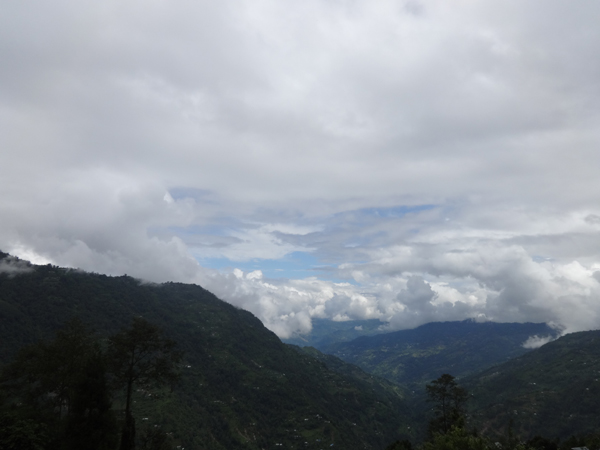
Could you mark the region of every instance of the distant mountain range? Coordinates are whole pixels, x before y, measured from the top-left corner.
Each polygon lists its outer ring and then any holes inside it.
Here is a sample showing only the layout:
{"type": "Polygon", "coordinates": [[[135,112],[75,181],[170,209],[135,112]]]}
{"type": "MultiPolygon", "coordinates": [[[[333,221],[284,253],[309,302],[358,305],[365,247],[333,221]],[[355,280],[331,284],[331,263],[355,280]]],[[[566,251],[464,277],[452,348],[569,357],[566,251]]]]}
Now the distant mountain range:
{"type": "Polygon", "coordinates": [[[532,336],[546,337],[553,340],[557,335],[557,331],[545,324],[476,322],[471,319],[460,322],[442,322],[426,324],[412,330],[404,330],[372,336],[363,336],[351,341],[329,345],[326,351],[349,363],[357,365],[366,371],[382,377],[412,390],[421,389],[424,384],[438,377],[443,373],[450,373],[458,378],[486,369],[491,366],[501,363],[530,351],[522,345],[532,336]]]}
{"type": "Polygon", "coordinates": [[[282,339],[283,342],[303,347],[307,346],[311,346],[316,348],[326,353],[330,347],[338,343],[350,341],[362,336],[369,336],[386,332],[383,327],[387,324],[376,319],[361,320],[335,321],[328,319],[312,318],[312,329],[309,334],[297,335],[287,339],[282,339]]]}

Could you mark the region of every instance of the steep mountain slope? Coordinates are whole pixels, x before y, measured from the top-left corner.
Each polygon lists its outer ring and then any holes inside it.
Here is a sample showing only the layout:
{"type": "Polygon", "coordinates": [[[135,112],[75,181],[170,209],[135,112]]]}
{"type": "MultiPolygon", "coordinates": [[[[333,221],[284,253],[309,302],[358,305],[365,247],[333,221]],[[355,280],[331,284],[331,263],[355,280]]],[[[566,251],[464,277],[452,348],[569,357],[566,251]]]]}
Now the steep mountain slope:
{"type": "Polygon", "coordinates": [[[483,431],[491,432],[506,430],[511,420],[514,432],[525,438],[539,434],[544,436],[565,438],[573,434],[600,432],[598,418],[600,414],[600,330],[569,334],[515,359],[464,380],[464,384],[472,395],[470,402],[471,421],[483,431]]]}
{"type": "Polygon", "coordinates": [[[468,320],[460,322],[430,323],[411,330],[406,330],[366,337],[361,337],[349,342],[336,344],[328,348],[328,352],[371,373],[385,378],[400,385],[407,386],[417,390],[422,388],[423,384],[437,378],[443,373],[449,373],[459,378],[523,354],[529,351],[521,346],[531,335],[546,336],[555,336],[556,332],[545,324],[532,324],[478,322],[468,320]]]}
{"type": "Polygon", "coordinates": [[[284,344],[253,315],[223,302],[199,286],[170,283],[160,285],[144,284],[127,276],[111,277],[51,266],[29,266],[2,253],[0,257],[0,362],[7,362],[22,345],[50,337],[69,318],[76,316],[105,336],[130,323],[132,317],[141,316],[163,328],[185,353],[182,379],[173,393],[163,390],[151,392],[139,390],[133,412],[144,420],[141,424],[159,424],[172,433],[176,443],[188,449],[245,449],[276,448],[276,444],[284,444],[284,448],[320,448],[369,449],[381,448],[407,430],[407,415],[397,391],[364,374],[360,377],[353,376],[351,368],[339,361],[337,372],[315,357],[284,344]]]}

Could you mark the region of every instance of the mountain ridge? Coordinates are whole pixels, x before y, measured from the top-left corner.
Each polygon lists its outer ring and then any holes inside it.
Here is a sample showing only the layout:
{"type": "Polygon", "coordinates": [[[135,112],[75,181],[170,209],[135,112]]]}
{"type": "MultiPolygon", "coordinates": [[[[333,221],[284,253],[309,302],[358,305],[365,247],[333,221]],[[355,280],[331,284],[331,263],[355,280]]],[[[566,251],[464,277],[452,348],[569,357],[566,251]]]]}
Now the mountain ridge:
{"type": "Polygon", "coordinates": [[[367,372],[375,374],[402,386],[412,389],[436,378],[442,373],[448,372],[459,378],[502,362],[530,351],[521,345],[533,335],[555,338],[559,333],[546,324],[479,322],[468,319],[464,321],[433,322],[408,330],[403,330],[371,336],[362,336],[348,342],[337,343],[329,347],[325,351],[338,357],[349,363],[357,365],[367,372]]]}
{"type": "Polygon", "coordinates": [[[367,387],[366,375],[359,379],[342,370],[334,371],[318,359],[284,344],[252,314],[228,304],[199,286],[179,283],[146,284],[127,276],[112,277],[49,265],[29,265],[4,253],[0,257],[0,263],[5,266],[0,272],[0,361],[5,364],[23,346],[50,337],[70,318],[77,317],[103,337],[129,325],[133,316],[140,316],[164,329],[185,353],[180,383],[174,392],[136,393],[134,414],[148,418],[148,424],[158,424],[171,433],[175,442],[188,449],[222,450],[272,448],[278,443],[290,448],[320,448],[326,444],[348,449],[379,449],[402,434],[410,420],[410,413],[396,390],[383,395],[384,385],[367,387]]]}

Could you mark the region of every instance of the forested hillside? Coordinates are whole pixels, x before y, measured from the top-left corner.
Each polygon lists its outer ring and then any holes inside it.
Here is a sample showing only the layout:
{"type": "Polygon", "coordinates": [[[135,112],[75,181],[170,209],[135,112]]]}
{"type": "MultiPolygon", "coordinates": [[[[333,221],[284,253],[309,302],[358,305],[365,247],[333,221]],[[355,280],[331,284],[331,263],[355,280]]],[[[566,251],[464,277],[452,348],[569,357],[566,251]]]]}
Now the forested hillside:
{"type": "Polygon", "coordinates": [[[275,448],[275,444],[285,444],[285,448],[320,448],[333,446],[345,449],[378,449],[407,432],[409,419],[399,392],[369,375],[355,377],[340,360],[338,370],[332,370],[319,359],[284,344],[252,314],[227,304],[199,286],[171,283],[158,285],[143,283],[128,276],[112,277],[51,266],[32,266],[2,253],[0,257],[0,362],[7,363],[21,347],[41,339],[49,339],[69,318],[78,317],[101,336],[107,336],[130,324],[133,317],[141,316],[149,322],[160,326],[184,353],[181,379],[174,391],[136,392],[134,414],[142,425],[159,425],[172,436],[173,442],[188,449],[246,449],[275,448]]]}
{"type": "Polygon", "coordinates": [[[470,320],[459,322],[442,322],[426,324],[414,329],[357,338],[352,341],[329,346],[328,352],[350,363],[357,365],[366,371],[385,378],[400,385],[408,387],[419,392],[425,384],[443,373],[450,373],[457,377],[464,377],[528,352],[523,343],[533,335],[554,337],[558,333],[546,324],[477,322],[470,320]]]}
{"type": "Polygon", "coordinates": [[[506,432],[510,423],[514,433],[524,437],[531,437],[537,434],[553,438],[557,437],[564,438],[574,434],[599,433],[600,429],[598,418],[600,414],[600,330],[569,334],[515,359],[464,380],[464,384],[472,394],[470,401],[472,420],[483,432],[492,433],[506,432]]]}

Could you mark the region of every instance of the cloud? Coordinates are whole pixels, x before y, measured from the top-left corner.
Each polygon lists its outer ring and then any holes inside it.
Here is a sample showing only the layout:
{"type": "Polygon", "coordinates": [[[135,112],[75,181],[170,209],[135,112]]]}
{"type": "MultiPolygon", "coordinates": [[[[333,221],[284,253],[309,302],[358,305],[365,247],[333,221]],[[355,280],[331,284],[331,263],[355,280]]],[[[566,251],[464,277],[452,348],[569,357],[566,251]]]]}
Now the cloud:
{"type": "Polygon", "coordinates": [[[2,237],[0,244],[3,249],[17,256],[39,262],[49,262],[111,274],[126,274],[155,281],[188,280],[197,273],[197,264],[189,254],[181,239],[175,236],[151,235],[152,228],[161,228],[166,224],[186,223],[189,204],[185,202],[169,203],[163,200],[163,192],[151,183],[140,182],[134,183],[124,177],[117,177],[100,170],[78,176],[68,182],[48,184],[49,189],[33,194],[29,201],[15,206],[14,210],[0,226],[2,237]]]}
{"type": "Polygon", "coordinates": [[[555,339],[551,336],[547,336],[543,337],[544,336],[533,335],[528,338],[522,345],[524,348],[531,349],[535,349],[540,347],[555,339]]]}
{"type": "Polygon", "coordinates": [[[0,260],[0,274],[5,274],[10,277],[29,272],[33,270],[30,264],[26,261],[24,261],[9,255],[10,256],[5,257],[0,260]]]}
{"type": "Polygon", "coordinates": [[[599,167],[600,117],[598,4],[591,2],[575,7],[559,0],[492,3],[453,1],[309,1],[295,2],[233,0],[144,4],[111,0],[92,5],[69,0],[33,8],[15,1],[0,16],[0,57],[6,69],[0,72],[0,249],[27,259],[160,282],[170,280],[200,283],[228,301],[252,311],[281,336],[310,331],[312,317],[382,319],[395,328],[413,327],[426,321],[474,318],[503,321],[548,321],[573,331],[600,327],[599,167]],[[268,270],[295,253],[310,254],[303,277],[271,278],[268,270]],[[210,263],[225,260],[222,272],[210,263]]]}

